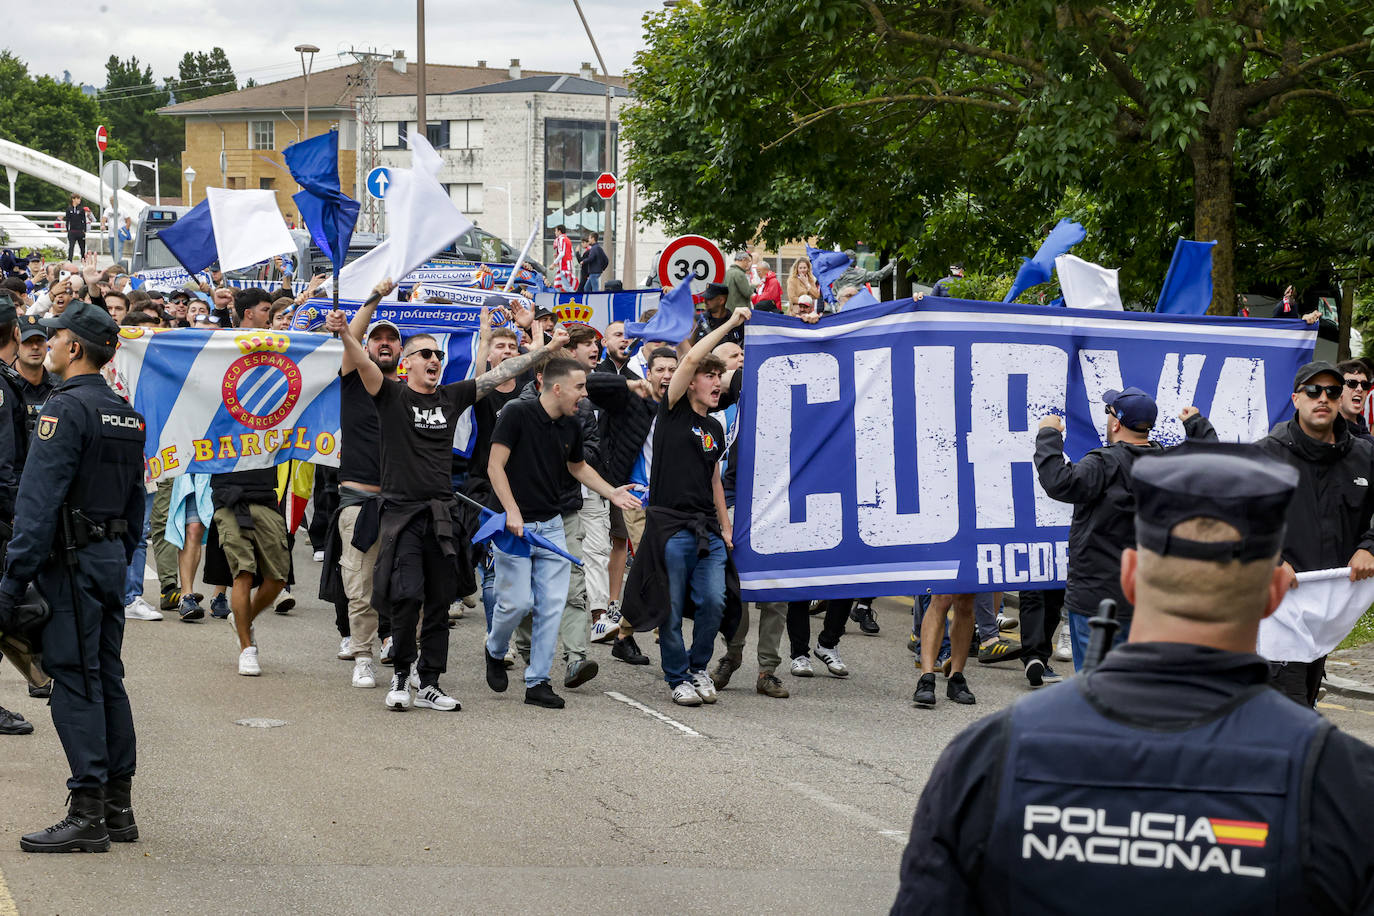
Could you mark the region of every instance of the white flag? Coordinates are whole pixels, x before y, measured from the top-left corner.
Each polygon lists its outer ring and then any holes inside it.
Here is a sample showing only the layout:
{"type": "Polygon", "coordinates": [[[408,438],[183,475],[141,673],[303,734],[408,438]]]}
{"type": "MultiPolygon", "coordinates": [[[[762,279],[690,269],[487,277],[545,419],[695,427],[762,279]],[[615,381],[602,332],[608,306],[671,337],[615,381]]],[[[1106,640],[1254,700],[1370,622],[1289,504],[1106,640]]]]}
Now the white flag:
{"type": "Polygon", "coordinates": [[[1119,293],[1118,270],[1105,268],[1072,255],[1065,254],[1056,258],[1055,263],[1066,306],[1070,308],[1110,310],[1121,311],[1123,307],[1119,293]]]}
{"type": "Polygon", "coordinates": [[[1350,632],[1359,618],[1374,602],[1374,578],[1351,583],[1348,568],[1298,573],[1299,586],[1288,593],[1275,613],[1261,622],[1257,653],[1272,661],[1310,662],[1329,654],[1350,632]]]}
{"type": "Polygon", "coordinates": [[[277,255],[294,253],[296,249],[277,204],[274,191],[268,190],[232,190],[210,187],[206,191],[220,269],[230,271],[253,265],[277,255]]]}
{"type": "Polygon", "coordinates": [[[376,285],[384,279],[400,280],[471,228],[473,223],[458,210],[436,177],[443,161],[424,137],[413,131],[409,136],[412,153],[412,169],[391,169],[391,179],[384,202],[387,214],[388,238],[371,251],[343,268],[339,276],[340,298],[366,300],[376,285]]]}

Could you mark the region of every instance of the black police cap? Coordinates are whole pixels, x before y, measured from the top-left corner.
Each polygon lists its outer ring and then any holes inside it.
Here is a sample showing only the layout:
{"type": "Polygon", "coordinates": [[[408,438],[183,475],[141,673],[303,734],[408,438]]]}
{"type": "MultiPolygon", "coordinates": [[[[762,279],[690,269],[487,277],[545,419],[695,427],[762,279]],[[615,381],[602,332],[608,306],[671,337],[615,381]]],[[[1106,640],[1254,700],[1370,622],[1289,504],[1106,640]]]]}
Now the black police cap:
{"type": "Polygon", "coordinates": [[[37,336],[47,337],[47,331],[42,325],[38,317],[31,315],[26,315],[19,318],[20,334],[20,338],[21,342],[37,336]]]}
{"type": "Polygon", "coordinates": [[[83,300],[76,300],[68,305],[60,315],[42,319],[41,324],[51,330],[66,328],[79,337],[93,343],[112,346],[117,342],[119,326],[103,307],[83,300]]]}
{"type": "Polygon", "coordinates": [[[17,311],[13,300],[8,290],[0,290],[0,325],[15,322],[17,317],[17,311]]]}
{"type": "Polygon", "coordinates": [[[1137,506],[1135,523],[1138,546],[1155,553],[1223,563],[1234,560],[1251,561],[1274,556],[1281,550],[1286,524],[1286,516],[1298,479],[1297,470],[1264,454],[1255,445],[1198,441],[1160,455],[1138,458],[1133,467],[1133,487],[1137,506]],[[1237,529],[1242,536],[1238,541],[1204,542],[1176,537],[1170,531],[1181,522],[1203,518],[1216,519],[1237,529]]]}

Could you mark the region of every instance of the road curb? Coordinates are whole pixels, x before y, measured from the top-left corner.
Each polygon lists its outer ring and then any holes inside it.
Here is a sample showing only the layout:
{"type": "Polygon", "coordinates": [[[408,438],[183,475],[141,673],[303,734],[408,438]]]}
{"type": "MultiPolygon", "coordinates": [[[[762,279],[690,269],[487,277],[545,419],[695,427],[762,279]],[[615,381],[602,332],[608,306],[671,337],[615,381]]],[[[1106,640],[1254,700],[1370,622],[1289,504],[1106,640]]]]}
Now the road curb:
{"type": "Polygon", "coordinates": [[[1324,684],[1330,692],[1347,697],[1368,700],[1374,700],[1374,687],[1359,681],[1326,673],[1324,680],[1324,684]]]}

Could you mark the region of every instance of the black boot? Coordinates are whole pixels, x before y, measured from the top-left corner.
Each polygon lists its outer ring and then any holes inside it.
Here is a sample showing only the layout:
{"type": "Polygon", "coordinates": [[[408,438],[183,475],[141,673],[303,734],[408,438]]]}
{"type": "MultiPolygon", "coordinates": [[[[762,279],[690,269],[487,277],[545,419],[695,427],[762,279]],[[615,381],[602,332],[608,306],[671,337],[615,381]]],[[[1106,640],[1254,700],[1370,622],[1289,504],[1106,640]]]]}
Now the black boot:
{"type": "Polygon", "coordinates": [[[105,796],[104,807],[106,826],[111,840],[115,842],[135,842],[139,835],[131,805],[131,778],[115,779],[111,778],[107,783],[104,789],[105,796]]]}
{"type": "Polygon", "coordinates": [[[69,796],[70,807],[67,816],[56,824],[42,831],[23,836],[20,841],[21,850],[28,852],[59,853],[83,851],[90,852],[107,852],[110,847],[110,838],[105,825],[103,792],[99,789],[72,789],[69,796]]]}

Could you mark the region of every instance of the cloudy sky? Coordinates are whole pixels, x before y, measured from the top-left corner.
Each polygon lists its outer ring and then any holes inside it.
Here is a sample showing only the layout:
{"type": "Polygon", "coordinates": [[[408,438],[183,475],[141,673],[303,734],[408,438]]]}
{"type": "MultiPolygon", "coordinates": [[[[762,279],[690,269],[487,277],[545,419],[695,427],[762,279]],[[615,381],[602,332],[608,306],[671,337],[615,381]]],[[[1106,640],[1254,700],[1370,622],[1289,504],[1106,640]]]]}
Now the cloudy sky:
{"type": "MultiPolygon", "coordinates": [[[[42,17],[38,29],[17,28],[0,37],[0,45],[27,62],[31,72],[59,76],[68,69],[74,81],[102,86],[107,56],[135,56],[152,67],[157,78],[175,74],[176,61],[187,51],[223,47],[241,84],[249,76],[261,83],[300,74],[299,56],[291,49],[299,43],[312,43],[322,49],[315,62],[316,70],[339,65],[338,53],[353,47],[404,51],[413,62],[416,49],[415,3],[401,0],[67,0],[58,15],[42,17]]],[[[474,65],[479,58],[499,67],[518,57],[526,68],[575,71],[582,60],[596,62],[571,0],[427,0],[427,61],[434,63],[474,65]]],[[[583,6],[609,68],[616,74],[629,67],[642,42],[641,15],[662,8],[661,0],[583,0],[583,6]]]]}

